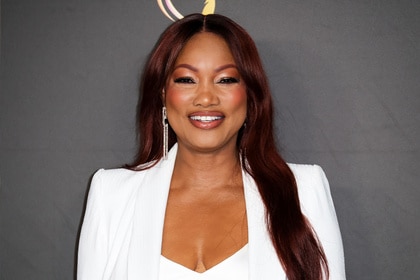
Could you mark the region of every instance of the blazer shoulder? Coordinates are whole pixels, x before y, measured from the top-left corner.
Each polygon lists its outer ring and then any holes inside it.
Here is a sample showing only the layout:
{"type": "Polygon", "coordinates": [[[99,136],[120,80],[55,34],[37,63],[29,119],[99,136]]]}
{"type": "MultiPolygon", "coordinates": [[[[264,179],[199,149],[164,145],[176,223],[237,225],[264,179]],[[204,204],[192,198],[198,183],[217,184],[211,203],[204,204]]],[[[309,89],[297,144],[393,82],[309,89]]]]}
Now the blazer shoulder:
{"type": "Polygon", "coordinates": [[[134,171],[129,169],[123,168],[107,169],[101,168],[96,171],[93,176],[93,180],[100,180],[107,185],[112,184],[114,182],[124,183],[133,180],[141,178],[147,173],[147,170],[138,171],[134,171]]]}
{"type": "Polygon", "coordinates": [[[92,178],[90,190],[89,192],[92,194],[96,194],[103,198],[109,198],[115,201],[115,199],[120,198],[131,195],[136,189],[141,187],[143,179],[147,171],[133,171],[128,169],[120,168],[115,169],[100,169],[96,171],[92,178]]]}
{"type": "Polygon", "coordinates": [[[142,171],[133,171],[126,169],[120,168],[118,169],[100,169],[95,172],[91,182],[80,236],[78,258],[78,279],[105,279],[104,273],[111,258],[116,253],[110,253],[121,247],[123,242],[132,220],[132,216],[135,211],[138,190],[142,187],[142,182],[146,172],[142,171]]]}
{"type": "Polygon", "coordinates": [[[317,165],[311,165],[289,164],[290,167],[295,177],[298,189],[300,204],[303,214],[307,217],[317,235],[318,238],[322,245],[327,258],[330,272],[330,279],[345,279],[345,273],[344,256],[341,235],[331,194],[329,183],[325,174],[321,167],[317,165]]]}
{"type": "Polygon", "coordinates": [[[316,186],[322,186],[324,182],[323,181],[324,176],[325,178],[325,174],[323,170],[319,165],[299,164],[288,163],[288,165],[292,171],[294,175],[297,182],[299,188],[302,187],[306,187],[310,184],[313,188],[316,184],[316,186]]]}
{"type": "Polygon", "coordinates": [[[310,216],[314,216],[318,213],[320,208],[334,208],[333,204],[328,180],[322,168],[318,165],[296,164],[288,164],[294,174],[298,189],[299,198],[301,205],[302,209],[304,213],[310,216]]]}

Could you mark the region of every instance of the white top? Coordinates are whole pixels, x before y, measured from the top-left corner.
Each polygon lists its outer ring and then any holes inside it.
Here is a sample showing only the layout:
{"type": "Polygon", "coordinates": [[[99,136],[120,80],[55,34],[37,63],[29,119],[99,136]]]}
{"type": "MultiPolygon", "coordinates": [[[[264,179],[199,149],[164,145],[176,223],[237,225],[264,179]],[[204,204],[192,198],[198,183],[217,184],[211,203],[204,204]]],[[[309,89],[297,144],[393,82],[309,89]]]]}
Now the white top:
{"type": "Polygon", "coordinates": [[[202,273],[194,271],[161,255],[160,261],[159,280],[231,280],[248,280],[248,266],[249,262],[248,253],[248,244],[247,244],[232,255],[221,262],[202,273]]]}

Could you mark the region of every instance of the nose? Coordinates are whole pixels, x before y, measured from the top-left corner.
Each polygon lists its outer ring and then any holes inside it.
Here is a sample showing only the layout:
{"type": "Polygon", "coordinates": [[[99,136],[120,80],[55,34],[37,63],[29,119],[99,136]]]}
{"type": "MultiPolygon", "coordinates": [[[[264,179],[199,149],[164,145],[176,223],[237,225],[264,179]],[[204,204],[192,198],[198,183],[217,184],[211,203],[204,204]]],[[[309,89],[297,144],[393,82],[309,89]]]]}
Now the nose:
{"type": "Polygon", "coordinates": [[[207,82],[205,83],[201,83],[197,88],[196,95],[193,102],[194,106],[209,107],[213,106],[218,105],[220,100],[219,99],[216,90],[211,82],[207,82]]]}

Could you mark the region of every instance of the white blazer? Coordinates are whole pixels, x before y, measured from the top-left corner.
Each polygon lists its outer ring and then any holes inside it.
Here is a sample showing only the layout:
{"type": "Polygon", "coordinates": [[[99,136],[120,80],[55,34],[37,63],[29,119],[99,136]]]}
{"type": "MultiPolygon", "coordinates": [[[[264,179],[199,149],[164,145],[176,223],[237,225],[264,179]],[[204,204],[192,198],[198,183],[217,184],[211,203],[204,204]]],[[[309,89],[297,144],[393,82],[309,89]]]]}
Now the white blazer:
{"type": "MultiPolygon", "coordinates": [[[[170,183],[177,151],[177,144],[169,151],[168,160],[161,160],[155,167],[142,171],[132,171],[125,169],[100,170],[93,176],[79,242],[77,280],[158,280],[164,218],[170,183]]],[[[302,211],[310,221],[322,245],[328,260],[331,280],[345,279],[344,260],[342,241],[328,182],[322,169],[318,166],[289,164],[296,178],[302,211]]],[[[249,280],[273,280],[286,279],[285,273],[279,261],[267,232],[264,214],[265,209],[254,180],[248,173],[242,172],[248,223],[249,265],[249,280]]]]}

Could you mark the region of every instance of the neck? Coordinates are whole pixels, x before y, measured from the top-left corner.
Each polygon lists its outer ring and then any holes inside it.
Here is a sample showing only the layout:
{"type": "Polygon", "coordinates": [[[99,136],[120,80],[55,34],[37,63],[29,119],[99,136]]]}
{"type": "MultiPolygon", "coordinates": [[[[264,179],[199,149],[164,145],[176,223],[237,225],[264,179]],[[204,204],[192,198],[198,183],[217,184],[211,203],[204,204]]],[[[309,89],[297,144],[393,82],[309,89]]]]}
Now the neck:
{"type": "Polygon", "coordinates": [[[208,189],[227,186],[237,186],[238,184],[242,185],[242,171],[238,151],[237,153],[236,148],[232,149],[207,153],[194,152],[180,146],[179,145],[172,178],[171,186],[175,188],[204,188],[208,189]]]}

